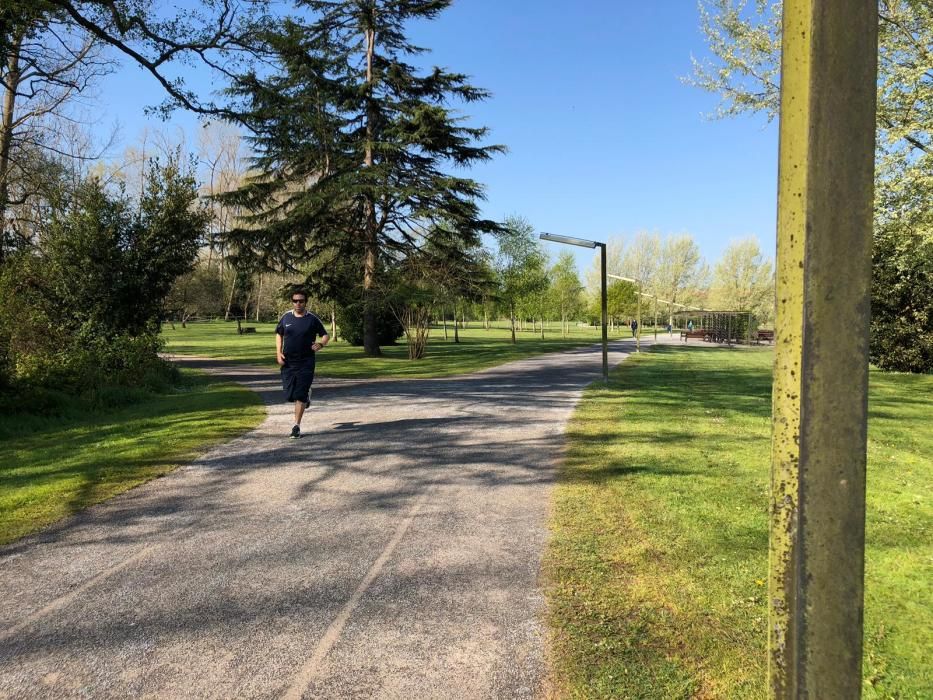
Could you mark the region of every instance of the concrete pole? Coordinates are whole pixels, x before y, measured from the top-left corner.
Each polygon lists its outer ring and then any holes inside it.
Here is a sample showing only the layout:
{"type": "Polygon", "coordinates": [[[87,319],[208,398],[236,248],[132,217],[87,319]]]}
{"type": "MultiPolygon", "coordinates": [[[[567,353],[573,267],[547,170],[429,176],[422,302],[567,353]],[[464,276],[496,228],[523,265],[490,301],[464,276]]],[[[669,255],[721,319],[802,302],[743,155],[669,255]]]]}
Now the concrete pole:
{"type": "Polygon", "coordinates": [[[641,315],[641,282],[638,283],[637,306],[637,322],[635,335],[636,343],[636,352],[640,352],[641,315]]]}
{"type": "Polygon", "coordinates": [[[784,0],[777,248],[777,308],[773,403],[770,571],[769,680],[771,698],[859,698],[861,689],[869,303],[877,53],[877,0],[784,0]]]}
{"type": "Polygon", "coordinates": [[[602,356],[603,378],[605,383],[609,382],[608,359],[608,331],[607,327],[608,323],[607,282],[607,248],[605,243],[596,243],[600,247],[601,255],[601,298],[602,344],[602,356]]]}
{"type": "Polygon", "coordinates": [[[656,296],[654,298],[654,337],[655,343],[657,340],[657,329],[658,313],[657,304],[658,300],[656,296]]]}

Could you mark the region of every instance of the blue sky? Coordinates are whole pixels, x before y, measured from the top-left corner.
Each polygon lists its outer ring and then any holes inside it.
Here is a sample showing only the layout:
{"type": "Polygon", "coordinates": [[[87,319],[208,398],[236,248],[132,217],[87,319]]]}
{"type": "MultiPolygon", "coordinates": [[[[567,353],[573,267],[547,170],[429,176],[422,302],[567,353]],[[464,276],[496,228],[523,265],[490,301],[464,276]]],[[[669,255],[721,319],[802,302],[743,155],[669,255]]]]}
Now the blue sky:
{"type": "MultiPolygon", "coordinates": [[[[690,0],[582,0],[574,5],[563,0],[457,0],[436,20],[411,27],[414,42],[433,50],[422,60],[471,75],[474,84],[494,93],[490,101],[464,106],[472,124],[490,127],[490,142],[505,144],[510,152],[472,170],[470,175],[487,186],[484,214],[497,220],[516,213],[528,219],[538,230],[601,240],[620,235],[627,239],[637,231],[692,234],[708,262],[715,262],[731,239],[756,235],[766,256],[774,257],[777,173],[777,125],[759,116],[710,121],[703,116],[716,110],[717,97],[680,82],[691,70],[690,57],[706,55],[695,3],[690,0]]],[[[127,67],[101,86],[107,109],[104,124],[118,119],[125,145],[133,142],[145,124],[142,107],[160,102],[159,87],[136,67],[127,67]]],[[[178,113],[168,125],[196,129],[194,118],[178,113]]],[[[593,251],[574,249],[582,270],[589,267],[593,251]]]]}

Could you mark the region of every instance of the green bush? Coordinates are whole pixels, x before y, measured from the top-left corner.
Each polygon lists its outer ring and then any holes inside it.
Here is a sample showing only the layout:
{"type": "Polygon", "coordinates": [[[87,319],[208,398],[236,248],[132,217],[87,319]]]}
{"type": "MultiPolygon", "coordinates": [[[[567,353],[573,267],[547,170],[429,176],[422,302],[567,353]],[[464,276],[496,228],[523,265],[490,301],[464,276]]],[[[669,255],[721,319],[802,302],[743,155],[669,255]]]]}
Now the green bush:
{"type": "MultiPolygon", "coordinates": [[[[342,338],[354,346],[363,346],[363,304],[360,302],[339,307],[336,316],[342,338]]],[[[380,346],[395,345],[397,340],[403,335],[404,329],[399,321],[385,305],[378,305],[376,313],[378,342],[380,346]]]]}
{"type": "Polygon", "coordinates": [[[918,373],[933,373],[933,233],[918,230],[905,233],[891,232],[883,228],[876,232],[874,240],[871,314],[870,355],[872,362],[882,369],[918,373]]]}
{"type": "Polygon", "coordinates": [[[62,392],[89,407],[134,401],[134,389],[144,392],[165,390],[177,379],[175,371],[157,356],[162,346],[158,335],[159,318],[174,280],[192,266],[207,222],[205,213],[193,206],[197,198],[194,181],[174,160],[161,170],[154,164],[142,199],[137,206],[122,193],[111,192],[95,179],[88,180],[54,206],[38,245],[9,257],[0,268],[0,401],[14,408],[17,399],[23,399],[22,411],[40,407],[55,414],[66,408],[58,393],[62,392]]]}

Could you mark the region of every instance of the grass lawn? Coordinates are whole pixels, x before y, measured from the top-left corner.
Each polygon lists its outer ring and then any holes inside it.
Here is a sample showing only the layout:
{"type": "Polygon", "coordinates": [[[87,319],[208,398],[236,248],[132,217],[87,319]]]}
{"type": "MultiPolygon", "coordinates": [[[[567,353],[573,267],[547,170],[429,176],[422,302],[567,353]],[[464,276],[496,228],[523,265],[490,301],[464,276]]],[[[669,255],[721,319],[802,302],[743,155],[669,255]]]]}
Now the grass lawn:
{"type": "Polygon", "coordinates": [[[182,385],[167,394],[152,394],[131,405],[94,414],[45,419],[32,415],[2,415],[0,424],[0,504],[0,545],[5,544],[184,464],[215,443],[225,441],[259,424],[266,413],[257,395],[234,384],[219,382],[202,374],[185,371],[182,385]]]}
{"type": "MultiPolygon", "coordinates": [[[[382,358],[366,358],[361,348],[341,342],[332,343],[318,355],[317,372],[319,376],[345,378],[405,377],[412,378],[441,377],[467,373],[538,354],[563,350],[599,342],[601,338],[600,328],[573,326],[566,339],[561,338],[559,323],[545,329],[545,340],[529,330],[517,333],[517,344],[510,343],[510,329],[499,324],[486,332],[477,321],[459,331],[460,343],[453,342],[453,327],[448,328],[449,339],[445,340],[442,327],[432,329],[425,359],[409,361],[404,337],[394,346],[384,346],[382,358]]],[[[188,324],[187,328],[163,326],[167,352],[218,358],[234,362],[275,368],[275,324],[248,323],[257,329],[255,333],[237,335],[235,323],[217,321],[188,324]]],[[[624,338],[629,336],[628,329],[621,329],[624,338]]]]}
{"type": "MultiPolygon", "coordinates": [[[[615,370],[608,388],[594,385],[587,392],[569,427],[569,451],[555,495],[550,546],[545,560],[556,686],[561,696],[587,698],[766,698],[768,498],[772,351],[665,347],[632,357],[615,370]]],[[[871,372],[868,460],[864,698],[933,698],[933,537],[933,377],[871,372]]]]}

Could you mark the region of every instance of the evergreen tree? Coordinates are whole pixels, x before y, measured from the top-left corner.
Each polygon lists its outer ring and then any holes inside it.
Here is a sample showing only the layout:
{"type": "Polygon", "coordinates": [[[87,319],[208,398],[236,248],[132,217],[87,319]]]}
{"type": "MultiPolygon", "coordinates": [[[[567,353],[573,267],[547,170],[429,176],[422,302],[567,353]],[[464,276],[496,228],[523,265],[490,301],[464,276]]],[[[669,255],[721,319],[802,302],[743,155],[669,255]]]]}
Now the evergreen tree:
{"type": "MultiPolygon", "coordinates": [[[[503,147],[478,144],[488,130],[468,127],[450,106],[451,100],[470,102],[485,99],[489,94],[468,84],[466,76],[435,68],[422,74],[405,60],[426,51],[409,43],[404,30],[407,21],[433,19],[450,4],[450,0],[298,0],[297,4],[311,19],[289,18],[269,28],[264,37],[276,68],[268,75],[246,74],[230,91],[242,103],[235,110],[249,112],[244,124],[251,130],[256,175],[229,198],[249,210],[248,224],[235,232],[241,247],[250,247],[258,254],[292,271],[310,258],[328,255],[355,263],[364,301],[364,351],[371,356],[379,355],[375,314],[378,279],[383,266],[412,252],[425,232],[443,221],[469,245],[478,241],[480,233],[498,231],[497,223],[480,218],[477,202],[484,193],[478,182],[446,173],[444,168],[488,160],[503,147]]],[[[318,265],[319,275],[328,266],[318,265]]]]}

